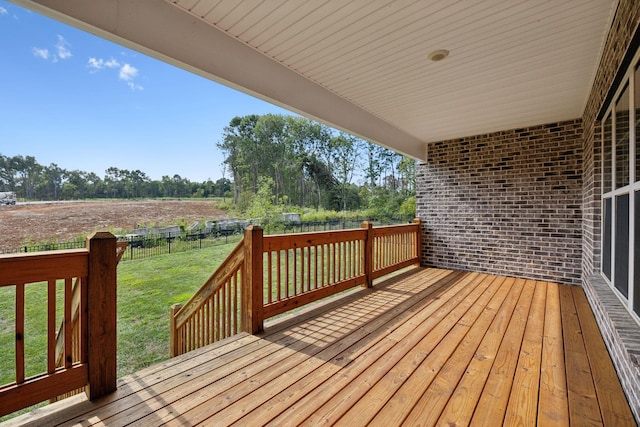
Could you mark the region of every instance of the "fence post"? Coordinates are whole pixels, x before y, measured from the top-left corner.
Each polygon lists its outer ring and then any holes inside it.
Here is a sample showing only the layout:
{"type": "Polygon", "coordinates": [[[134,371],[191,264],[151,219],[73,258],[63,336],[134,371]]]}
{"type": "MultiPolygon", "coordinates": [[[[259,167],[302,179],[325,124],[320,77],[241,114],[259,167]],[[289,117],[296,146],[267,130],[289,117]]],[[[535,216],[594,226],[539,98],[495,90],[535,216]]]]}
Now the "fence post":
{"type": "Polygon", "coordinates": [[[174,304],[171,306],[170,317],[170,357],[174,357],[181,354],[179,347],[179,342],[178,337],[176,331],[176,315],[178,311],[182,308],[182,304],[174,304]]]}
{"type": "Polygon", "coordinates": [[[416,238],[416,255],[418,259],[418,265],[422,265],[422,223],[420,218],[414,218],[413,223],[418,225],[418,228],[416,238]]]}
{"type": "Polygon", "coordinates": [[[83,309],[87,316],[88,384],[86,391],[90,401],[116,390],[116,352],[117,336],[116,313],[116,270],[117,266],[116,253],[116,239],[114,235],[108,232],[95,232],[87,238],[87,248],[89,252],[87,294],[87,305],[83,309]]]}
{"type": "Polygon", "coordinates": [[[362,286],[370,288],[373,286],[372,274],[373,272],[373,232],[372,234],[373,225],[370,221],[365,221],[361,224],[361,228],[366,229],[366,233],[364,243],[364,264],[366,283],[362,286]]]}
{"type": "Polygon", "coordinates": [[[252,225],[246,228],[244,236],[244,257],[245,263],[244,282],[244,299],[245,303],[244,312],[245,331],[252,334],[263,331],[264,316],[263,297],[263,231],[261,227],[256,225],[252,225]]]}

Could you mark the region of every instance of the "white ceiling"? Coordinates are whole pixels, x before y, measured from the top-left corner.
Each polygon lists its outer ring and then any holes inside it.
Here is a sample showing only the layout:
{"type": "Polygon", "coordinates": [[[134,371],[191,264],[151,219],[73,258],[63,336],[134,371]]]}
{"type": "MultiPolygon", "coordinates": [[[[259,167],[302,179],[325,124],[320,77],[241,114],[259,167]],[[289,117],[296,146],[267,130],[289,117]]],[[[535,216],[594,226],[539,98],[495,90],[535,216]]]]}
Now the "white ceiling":
{"type": "Polygon", "coordinates": [[[581,117],[617,1],[605,0],[296,0],[91,0],[16,0],[19,3],[171,63],[418,158],[425,157],[425,143],[581,117]],[[430,51],[447,48],[451,55],[440,63],[427,60],[430,51]]]}

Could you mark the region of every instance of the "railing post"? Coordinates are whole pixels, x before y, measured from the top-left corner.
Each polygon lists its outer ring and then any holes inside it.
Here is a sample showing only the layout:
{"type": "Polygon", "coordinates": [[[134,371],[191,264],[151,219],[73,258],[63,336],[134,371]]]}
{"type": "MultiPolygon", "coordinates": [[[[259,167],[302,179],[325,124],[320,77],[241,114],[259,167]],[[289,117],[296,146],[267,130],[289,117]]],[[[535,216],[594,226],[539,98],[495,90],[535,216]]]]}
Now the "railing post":
{"type": "Polygon", "coordinates": [[[170,317],[170,357],[174,357],[181,354],[179,347],[179,341],[176,332],[176,313],[182,308],[182,304],[174,304],[171,306],[170,317]]]}
{"type": "Polygon", "coordinates": [[[366,283],[362,286],[370,288],[373,286],[372,274],[373,272],[373,232],[372,234],[373,225],[370,221],[366,221],[361,224],[361,228],[365,229],[366,233],[364,243],[364,267],[365,271],[366,283]]]}
{"type": "Polygon", "coordinates": [[[244,300],[245,304],[244,311],[245,331],[252,334],[260,332],[264,329],[263,282],[263,230],[258,225],[252,225],[246,228],[244,236],[244,257],[245,261],[244,284],[244,300]]]}
{"type": "Polygon", "coordinates": [[[116,313],[116,270],[117,266],[116,251],[116,239],[114,235],[108,232],[95,232],[87,238],[87,248],[89,252],[87,294],[87,305],[83,309],[87,316],[88,384],[86,392],[90,401],[116,390],[116,352],[117,336],[116,313]]]}
{"type": "Polygon", "coordinates": [[[416,237],[416,255],[418,259],[418,265],[422,265],[422,226],[421,219],[416,217],[413,221],[413,223],[418,225],[418,229],[416,237]]]}

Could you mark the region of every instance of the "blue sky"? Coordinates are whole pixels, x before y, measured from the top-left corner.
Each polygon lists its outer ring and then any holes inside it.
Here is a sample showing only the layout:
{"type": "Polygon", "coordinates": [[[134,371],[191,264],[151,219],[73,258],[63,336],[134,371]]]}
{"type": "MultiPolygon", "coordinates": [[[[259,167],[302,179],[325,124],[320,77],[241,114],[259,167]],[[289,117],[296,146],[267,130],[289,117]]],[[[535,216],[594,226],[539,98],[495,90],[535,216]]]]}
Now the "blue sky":
{"type": "Polygon", "coordinates": [[[3,58],[0,68],[0,153],[6,156],[31,155],[42,165],[56,164],[64,169],[94,172],[102,177],[108,167],[144,171],[152,180],[177,174],[192,181],[216,180],[222,176],[222,155],[216,147],[225,126],[236,116],[271,113],[288,114],[285,110],[113,43],[17,6],[4,0],[0,0],[0,50],[3,58]]]}

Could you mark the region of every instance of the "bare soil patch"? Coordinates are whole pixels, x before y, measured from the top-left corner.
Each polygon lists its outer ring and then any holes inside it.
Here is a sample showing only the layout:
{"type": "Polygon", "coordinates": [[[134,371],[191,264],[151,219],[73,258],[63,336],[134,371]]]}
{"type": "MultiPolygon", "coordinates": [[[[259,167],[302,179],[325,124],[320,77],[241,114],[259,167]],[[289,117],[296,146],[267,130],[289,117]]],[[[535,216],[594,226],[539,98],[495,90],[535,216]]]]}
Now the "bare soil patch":
{"type": "Polygon", "coordinates": [[[24,203],[11,206],[0,206],[0,250],[11,250],[19,247],[26,241],[40,242],[54,240],[61,242],[71,240],[100,230],[118,230],[129,231],[140,225],[169,225],[183,223],[189,224],[198,220],[212,220],[226,218],[227,212],[216,208],[216,201],[173,201],[151,200],[149,201],[94,201],[72,202],[24,203]]]}

